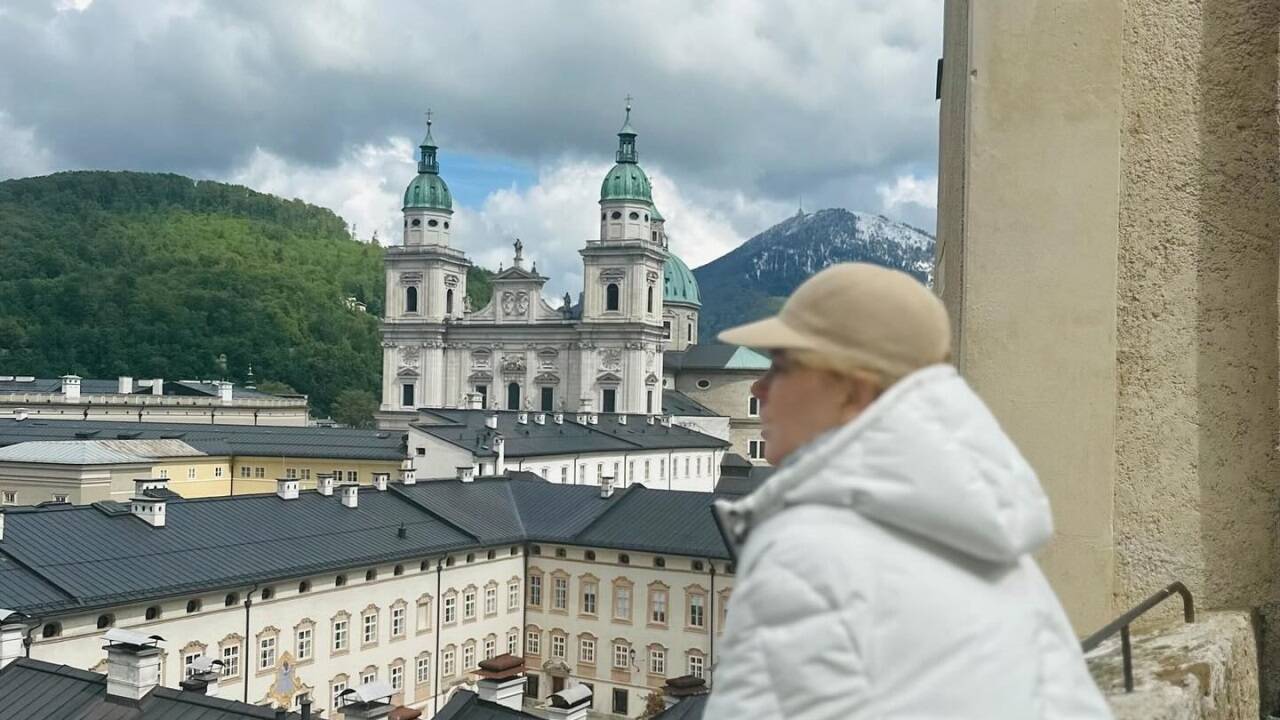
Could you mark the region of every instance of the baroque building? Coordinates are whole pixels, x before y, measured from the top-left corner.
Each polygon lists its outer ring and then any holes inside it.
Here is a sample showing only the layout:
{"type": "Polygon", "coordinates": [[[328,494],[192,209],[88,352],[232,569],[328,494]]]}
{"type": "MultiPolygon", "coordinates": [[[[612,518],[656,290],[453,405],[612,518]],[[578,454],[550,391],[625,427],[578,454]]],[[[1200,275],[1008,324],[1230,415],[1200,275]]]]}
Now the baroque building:
{"type": "Polygon", "coordinates": [[[577,305],[567,293],[558,309],[544,300],[543,289],[548,279],[526,264],[521,241],[515,240],[513,264],[493,277],[492,300],[483,308],[470,308],[466,300],[467,273],[472,264],[462,250],[451,246],[452,198],[440,170],[430,122],[420,149],[419,171],[404,193],[403,244],[386,249],[386,315],[382,324],[383,390],[378,422],[383,428],[404,428],[417,417],[417,408],[494,408],[522,410],[648,414],[662,414],[663,352],[672,341],[684,346],[696,341],[698,297],[689,269],[668,251],[664,220],[653,203],[650,181],[639,164],[629,105],[619,136],[616,163],[603,179],[599,202],[599,235],[581,247],[584,283],[577,305]]]}

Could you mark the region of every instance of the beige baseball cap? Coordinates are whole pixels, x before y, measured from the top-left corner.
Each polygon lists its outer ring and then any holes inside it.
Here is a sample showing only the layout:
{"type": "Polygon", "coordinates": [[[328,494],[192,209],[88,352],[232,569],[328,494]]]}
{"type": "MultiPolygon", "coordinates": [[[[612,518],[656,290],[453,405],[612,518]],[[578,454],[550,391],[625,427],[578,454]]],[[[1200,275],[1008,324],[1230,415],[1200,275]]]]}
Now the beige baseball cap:
{"type": "Polygon", "coordinates": [[[793,349],[816,351],[860,368],[876,371],[896,380],[918,369],[948,360],[950,349],[950,326],[945,308],[935,294],[908,274],[866,263],[842,263],[828,267],[802,283],[787,300],[777,316],[725,330],[717,336],[723,342],[766,350],[793,349]]]}

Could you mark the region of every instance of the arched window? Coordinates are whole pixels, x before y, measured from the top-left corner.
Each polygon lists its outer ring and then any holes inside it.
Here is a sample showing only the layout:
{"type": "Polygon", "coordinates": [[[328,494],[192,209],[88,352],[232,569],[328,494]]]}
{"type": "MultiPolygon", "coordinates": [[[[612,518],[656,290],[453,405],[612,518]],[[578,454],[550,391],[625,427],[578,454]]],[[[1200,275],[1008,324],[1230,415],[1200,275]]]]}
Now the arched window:
{"type": "Polygon", "coordinates": [[[97,629],[104,629],[113,626],[115,621],[114,616],[110,614],[99,615],[97,622],[97,629]]]}
{"type": "Polygon", "coordinates": [[[610,283],[606,288],[606,311],[615,311],[619,310],[619,286],[615,283],[610,283]]]}
{"type": "Polygon", "coordinates": [[[418,292],[416,287],[408,287],[405,291],[405,312],[418,312],[418,292]]]}
{"type": "Polygon", "coordinates": [[[647,313],[654,313],[654,286],[649,284],[647,295],[647,313]]]}
{"type": "Polygon", "coordinates": [[[446,293],[446,314],[453,314],[453,305],[454,293],[453,289],[448,289],[446,293]]]}
{"type": "Polygon", "coordinates": [[[60,623],[55,622],[51,622],[44,625],[42,632],[42,638],[51,638],[60,636],[62,629],[60,623]]]}
{"type": "Polygon", "coordinates": [[[507,393],[507,409],[512,410],[518,410],[520,407],[520,396],[521,392],[520,385],[514,381],[508,384],[507,393]]]}

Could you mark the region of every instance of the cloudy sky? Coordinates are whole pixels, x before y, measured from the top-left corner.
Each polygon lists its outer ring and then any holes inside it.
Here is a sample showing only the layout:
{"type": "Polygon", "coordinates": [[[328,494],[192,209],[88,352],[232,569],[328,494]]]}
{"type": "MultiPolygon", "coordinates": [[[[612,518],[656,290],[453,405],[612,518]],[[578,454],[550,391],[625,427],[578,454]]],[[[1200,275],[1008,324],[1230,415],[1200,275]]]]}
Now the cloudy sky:
{"type": "Polygon", "coordinates": [[[553,295],[578,284],[576,249],[596,230],[595,208],[601,179],[612,162],[626,94],[632,94],[641,164],[649,174],[675,250],[697,267],[803,207],[841,207],[884,214],[933,231],[936,190],[937,105],[933,98],[935,63],[941,52],[942,0],[656,0],[629,3],[598,0],[468,0],[464,2],[325,0],[0,0],[0,180],[79,168],[165,171],[232,182],[329,207],[357,226],[358,235],[396,242],[401,194],[415,171],[413,152],[423,133],[423,111],[433,108],[443,176],[455,194],[455,242],[486,267],[509,261],[511,239],[518,236],[551,282],[553,295]]]}

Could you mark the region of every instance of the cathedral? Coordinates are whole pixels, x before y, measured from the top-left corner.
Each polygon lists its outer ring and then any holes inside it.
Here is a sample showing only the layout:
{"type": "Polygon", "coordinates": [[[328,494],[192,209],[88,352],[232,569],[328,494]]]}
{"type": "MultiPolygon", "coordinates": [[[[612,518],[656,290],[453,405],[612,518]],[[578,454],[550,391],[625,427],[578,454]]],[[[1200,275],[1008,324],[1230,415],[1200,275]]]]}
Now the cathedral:
{"type": "Polygon", "coordinates": [[[483,308],[471,308],[466,299],[467,274],[471,264],[465,252],[451,245],[452,197],[442,176],[430,122],[420,148],[417,174],[404,192],[402,244],[386,248],[386,313],[382,324],[383,390],[378,422],[382,428],[403,428],[417,416],[417,408],[467,408],[644,414],[663,413],[663,353],[696,344],[699,303],[696,283],[687,266],[669,251],[663,218],[653,202],[650,182],[640,166],[628,102],[614,166],[603,179],[599,203],[599,237],[587,240],[581,250],[584,284],[576,305],[567,293],[559,307],[552,307],[542,293],[548,279],[526,264],[520,240],[515,241],[513,264],[493,277],[491,301],[483,308]]]}

